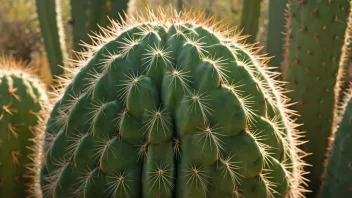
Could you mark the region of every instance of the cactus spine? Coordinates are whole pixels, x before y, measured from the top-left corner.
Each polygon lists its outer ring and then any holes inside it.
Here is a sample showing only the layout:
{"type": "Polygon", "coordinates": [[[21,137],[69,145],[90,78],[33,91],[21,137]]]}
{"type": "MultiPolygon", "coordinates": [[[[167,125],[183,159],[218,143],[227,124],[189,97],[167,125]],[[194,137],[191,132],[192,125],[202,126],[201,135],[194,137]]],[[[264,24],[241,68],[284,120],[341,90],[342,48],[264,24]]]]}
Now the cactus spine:
{"type": "Polygon", "coordinates": [[[227,30],[223,30],[224,25],[216,22],[212,19],[203,19],[203,14],[174,12],[170,15],[160,10],[155,16],[151,11],[144,19],[131,17],[122,27],[115,22],[105,33],[105,37],[94,42],[102,45],[91,47],[82,57],[79,67],[73,70],[73,80],[67,81],[67,87],[61,91],[62,95],[58,99],[47,123],[45,161],[41,170],[41,184],[44,197],[92,196],[97,197],[286,197],[303,197],[302,152],[295,147],[300,144],[299,135],[294,129],[295,125],[290,118],[292,112],[286,109],[288,99],[280,93],[281,83],[272,78],[277,74],[269,72],[264,61],[241,43],[241,38],[227,30]]]}
{"type": "Polygon", "coordinates": [[[269,19],[268,26],[266,52],[270,54],[271,56],[275,56],[271,59],[269,64],[274,66],[279,67],[283,59],[284,34],[285,28],[285,10],[287,2],[287,0],[269,0],[269,12],[268,10],[269,19]]]}
{"type": "Polygon", "coordinates": [[[287,86],[288,89],[295,90],[288,95],[295,101],[299,102],[294,108],[301,115],[297,121],[304,124],[301,130],[306,131],[306,135],[308,142],[304,147],[305,151],[312,154],[306,158],[307,163],[314,166],[306,168],[310,173],[307,178],[311,181],[309,189],[313,191],[312,196],[314,196],[319,188],[321,175],[323,171],[323,164],[325,157],[326,148],[328,147],[328,139],[333,129],[334,111],[337,96],[334,92],[335,83],[338,86],[337,76],[347,23],[348,13],[351,4],[345,0],[326,1],[314,0],[305,1],[297,0],[293,0],[289,2],[289,11],[287,41],[287,61],[289,66],[286,71],[284,79],[290,82],[287,86]]]}
{"type": "Polygon", "coordinates": [[[23,68],[22,63],[9,59],[2,58],[0,61],[0,146],[1,153],[0,158],[0,197],[22,198],[23,197],[40,197],[41,193],[39,185],[39,173],[42,154],[42,147],[44,139],[44,130],[42,128],[45,115],[45,109],[48,103],[45,91],[41,84],[37,79],[33,78],[33,74],[23,68]]]}
{"type": "Polygon", "coordinates": [[[64,61],[67,59],[67,54],[66,47],[64,39],[64,35],[61,18],[61,11],[60,0],[36,0],[36,4],[39,22],[40,22],[40,28],[43,39],[46,52],[50,66],[51,74],[54,76],[61,76],[64,72],[63,68],[58,66],[62,66],[64,61]]]}
{"type": "Polygon", "coordinates": [[[261,4],[262,0],[247,0],[243,1],[242,15],[240,27],[243,28],[243,35],[251,35],[248,39],[248,43],[254,43],[256,40],[257,33],[259,28],[259,21],[261,4]]]}

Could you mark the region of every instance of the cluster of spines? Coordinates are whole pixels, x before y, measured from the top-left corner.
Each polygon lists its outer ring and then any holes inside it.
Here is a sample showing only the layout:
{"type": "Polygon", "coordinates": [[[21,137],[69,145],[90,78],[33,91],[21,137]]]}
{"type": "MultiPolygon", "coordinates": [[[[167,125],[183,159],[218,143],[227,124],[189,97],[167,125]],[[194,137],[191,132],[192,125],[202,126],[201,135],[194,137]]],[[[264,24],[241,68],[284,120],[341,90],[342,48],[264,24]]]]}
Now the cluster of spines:
{"type": "MultiPolygon", "coordinates": [[[[304,173],[301,167],[305,166],[301,159],[305,154],[296,147],[300,144],[301,135],[294,129],[296,126],[290,117],[296,113],[287,109],[289,99],[282,95],[283,90],[282,83],[274,79],[278,74],[271,71],[265,64],[268,60],[259,56],[255,56],[255,65],[249,65],[243,60],[238,60],[257,80],[257,86],[265,92],[266,100],[274,107],[273,112],[280,114],[283,120],[273,118],[272,123],[277,135],[283,140],[285,153],[286,155],[291,157],[284,166],[288,169],[295,169],[292,173],[287,172],[286,174],[290,183],[290,197],[302,197],[304,190],[302,186],[306,183],[303,178],[304,173]],[[288,135],[281,131],[286,128],[288,135]]],[[[235,48],[240,49],[250,54],[254,54],[261,50],[253,45],[246,45],[238,43],[244,38],[232,34],[232,30],[228,30],[224,24],[220,23],[216,23],[214,17],[209,18],[203,22],[203,13],[197,14],[194,11],[186,14],[173,13],[173,19],[162,11],[155,14],[149,11],[147,17],[138,16],[137,18],[130,17],[120,23],[112,21],[112,26],[107,29],[102,29],[102,33],[92,36],[94,45],[86,45],[87,51],[79,54],[79,61],[73,62],[72,66],[66,67],[74,77],[90,60],[96,52],[102,48],[105,44],[113,40],[126,30],[130,28],[143,24],[162,24],[166,26],[173,24],[181,24],[179,27],[188,28],[184,24],[200,24],[219,38],[223,44],[231,49],[234,54],[238,53],[235,48]]],[[[236,88],[242,85],[231,85],[231,83],[226,81],[226,72],[221,68],[222,60],[203,56],[203,59],[211,63],[214,67],[221,80],[223,85],[228,87],[235,94],[241,99],[241,104],[245,110],[247,122],[253,122],[255,114],[252,107],[253,102],[250,95],[244,96],[236,88]]],[[[211,110],[207,105],[206,93],[193,93],[188,89],[187,80],[187,72],[174,68],[170,74],[173,78],[180,81],[182,86],[190,95],[189,101],[192,102],[194,108],[200,108],[206,122],[207,115],[211,114],[211,110]]],[[[112,53],[101,66],[101,73],[93,71],[86,85],[85,93],[92,95],[94,86],[101,76],[107,73],[110,68],[110,64],[116,56],[128,56],[128,53],[139,41],[132,38],[123,43],[124,48],[119,50],[123,53],[116,54],[112,53]]],[[[61,124],[67,125],[68,116],[69,112],[83,94],[82,95],[72,96],[72,102],[63,109],[58,112],[62,112],[56,117],[56,121],[61,124]]],[[[168,63],[168,50],[151,46],[148,61],[151,64],[159,58],[168,63]]],[[[151,111],[151,118],[147,123],[146,128],[153,127],[154,122],[160,122],[161,127],[167,127],[167,118],[163,121],[164,114],[161,109],[155,109],[155,111],[151,111]]],[[[123,100],[132,88],[138,88],[138,75],[134,74],[130,74],[127,81],[123,84],[124,88],[120,96],[123,100]]],[[[206,49],[201,40],[197,40],[192,38],[187,38],[187,43],[195,47],[201,56],[206,49]]],[[[205,134],[203,138],[210,138],[216,140],[216,129],[211,127],[205,122],[205,126],[202,130],[205,134]]],[[[96,103],[95,107],[91,111],[91,119],[95,119],[98,114],[104,110],[105,102],[101,101],[96,103]]],[[[274,196],[273,184],[265,177],[269,174],[263,173],[261,176],[263,182],[267,183],[268,191],[268,197],[274,196]]],[[[227,160],[224,159],[228,171],[234,180],[239,178],[235,173],[236,165],[226,163],[227,160]]],[[[194,167],[190,169],[195,179],[202,179],[200,167],[196,168],[194,167]]],[[[95,154],[103,153],[105,149],[109,149],[109,139],[102,139],[102,148],[95,154]]],[[[141,145],[139,152],[142,158],[149,142],[147,141],[141,145]]],[[[55,182],[44,187],[48,193],[52,193],[55,188],[55,182]]],[[[146,36],[155,30],[150,25],[141,32],[146,36]]],[[[262,144],[263,156],[270,156],[268,147],[262,144]]],[[[174,152],[179,151],[178,140],[174,138],[174,152]]],[[[253,133],[254,138],[259,142],[263,139],[259,133],[253,133]]],[[[70,86],[71,81],[63,79],[63,87],[70,86]]],[[[175,36],[182,35],[184,36],[182,28],[176,31],[175,36]]],[[[48,135],[49,141],[49,145],[56,138],[48,135]]],[[[122,119],[125,114],[124,112],[117,119],[117,121],[122,119]]],[[[61,167],[65,167],[67,162],[59,163],[61,167]]],[[[78,135],[75,141],[79,141],[83,136],[78,135]]],[[[116,178],[124,178],[123,172],[116,178]]],[[[215,141],[221,149],[221,142],[215,141]]],[[[123,186],[126,183],[121,183],[116,188],[123,186]]],[[[59,175],[55,176],[57,183],[59,175]]],[[[165,179],[162,176],[155,179],[165,179]]],[[[51,177],[47,179],[52,182],[51,177]]],[[[59,168],[57,174],[60,174],[59,168]]],[[[59,91],[59,95],[63,94],[59,91]]],[[[270,163],[268,159],[266,163],[270,163]]]]}
{"type": "MultiPolygon", "coordinates": [[[[48,99],[45,92],[45,87],[38,77],[36,77],[34,70],[27,68],[24,62],[15,60],[11,57],[0,57],[0,87],[8,87],[7,93],[3,91],[0,97],[5,100],[8,96],[9,100],[7,104],[2,104],[0,118],[0,122],[7,123],[7,128],[2,130],[3,134],[1,134],[0,145],[4,147],[11,146],[6,144],[21,145],[20,149],[11,151],[11,160],[7,161],[2,157],[0,167],[12,165],[17,168],[10,170],[3,169],[1,172],[6,171],[19,171],[13,175],[24,173],[16,178],[8,178],[0,176],[0,189],[9,182],[14,182],[13,185],[22,187],[23,191],[19,190],[10,195],[13,196],[40,197],[41,193],[39,182],[39,169],[41,165],[42,153],[44,141],[44,126],[46,119],[46,113],[49,103],[48,99]],[[30,108],[28,112],[24,112],[23,107],[30,108]],[[21,106],[18,105],[29,101],[31,103],[21,106]],[[18,80],[20,80],[23,84],[18,84],[18,80]],[[26,91],[22,89],[27,88],[26,91]],[[23,183],[20,181],[26,181],[23,183]]],[[[5,192],[10,192],[9,189],[5,189],[5,192]]],[[[7,151],[6,147],[3,152],[7,151]]]]}

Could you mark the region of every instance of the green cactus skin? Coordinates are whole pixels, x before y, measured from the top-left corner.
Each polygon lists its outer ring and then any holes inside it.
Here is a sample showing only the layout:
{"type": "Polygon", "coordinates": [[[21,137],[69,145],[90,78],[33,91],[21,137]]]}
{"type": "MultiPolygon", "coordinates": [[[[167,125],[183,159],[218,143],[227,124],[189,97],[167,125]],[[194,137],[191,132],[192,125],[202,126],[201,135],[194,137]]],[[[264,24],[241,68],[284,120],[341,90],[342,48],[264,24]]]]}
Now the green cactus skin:
{"type": "Polygon", "coordinates": [[[177,7],[178,11],[181,11],[183,8],[183,0],[177,0],[177,7]]]}
{"type": "Polygon", "coordinates": [[[39,177],[40,163],[42,156],[42,147],[44,143],[44,135],[43,120],[45,116],[44,112],[48,103],[44,88],[38,80],[33,78],[33,74],[21,68],[23,63],[16,62],[11,59],[5,59],[0,60],[0,145],[0,197],[22,198],[25,197],[41,197],[41,191],[39,185],[39,177]]]}
{"type": "Polygon", "coordinates": [[[211,19],[203,19],[204,14],[188,13],[178,15],[176,11],[168,14],[160,10],[155,15],[150,11],[144,19],[129,18],[128,23],[120,27],[116,22],[105,33],[106,37],[94,42],[102,45],[90,47],[87,53],[83,53],[79,67],[73,71],[73,80],[68,80],[66,88],[61,91],[47,124],[44,162],[41,171],[41,184],[44,197],[198,197],[303,197],[304,188],[302,152],[295,146],[301,143],[294,124],[290,118],[292,112],[285,108],[287,100],[280,92],[280,83],[270,77],[276,76],[264,64],[262,57],[255,56],[251,50],[244,47],[241,38],[222,28],[224,24],[218,23],[211,19]]]}
{"type": "Polygon", "coordinates": [[[334,92],[334,86],[339,84],[337,78],[347,22],[350,5],[349,1],[343,0],[326,1],[314,0],[291,0],[289,3],[289,11],[287,41],[287,54],[285,55],[288,66],[285,70],[284,80],[289,82],[286,88],[293,91],[287,95],[298,103],[292,108],[297,111],[301,115],[298,119],[299,123],[303,123],[301,130],[306,132],[306,137],[309,142],[303,146],[303,150],[309,153],[314,153],[306,158],[306,163],[313,165],[305,170],[310,173],[307,177],[310,181],[310,185],[309,190],[313,191],[309,196],[315,196],[319,188],[321,176],[323,172],[323,163],[328,145],[328,141],[333,129],[334,112],[336,101],[338,97],[334,92]]]}
{"type": "Polygon", "coordinates": [[[242,14],[240,27],[244,29],[243,30],[242,34],[244,35],[248,35],[251,36],[247,39],[248,43],[252,43],[256,42],[256,38],[259,27],[260,9],[262,0],[244,0],[243,3],[242,14]]]}
{"type": "Polygon", "coordinates": [[[128,9],[128,4],[130,0],[121,0],[117,1],[115,0],[111,0],[111,4],[112,16],[115,18],[113,19],[117,19],[121,22],[122,22],[120,17],[117,17],[119,12],[121,17],[123,17],[125,16],[124,11],[125,13],[128,9]]]}
{"type": "Polygon", "coordinates": [[[322,190],[319,197],[325,198],[342,197],[352,197],[352,132],[352,93],[350,90],[350,94],[346,98],[345,103],[340,108],[342,113],[340,120],[339,127],[337,127],[332,147],[328,161],[324,178],[322,186],[322,190]]]}
{"type": "Polygon", "coordinates": [[[45,48],[49,63],[50,67],[51,73],[54,77],[56,76],[60,76],[65,73],[63,67],[62,69],[63,62],[67,60],[68,54],[67,56],[66,46],[64,40],[65,35],[63,31],[62,22],[60,0],[36,0],[36,5],[38,17],[40,24],[40,28],[44,43],[45,48]]]}
{"type": "Polygon", "coordinates": [[[267,37],[266,51],[270,56],[274,56],[270,61],[270,65],[274,66],[279,67],[283,59],[284,34],[285,30],[285,11],[287,3],[287,0],[270,0],[269,3],[269,11],[268,13],[269,17],[267,37]]]}
{"type": "Polygon", "coordinates": [[[83,42],[88,42],[89,40],[87,29],[88,27],[88,5],[89,1],[85,0],[72,0],[70,1],[71,7],[71,11],[72,23],[71,21],[72,26],[73,46],[73,50],[78,51],[81,49],[80,43],[83,42]]]}
{"type": "Polygon", "coordinates": [[[89,38],[88,34],[92,32],[96,33],[100,32],[100,28],[98,24],[103,27],[107,26],[109,23],[109,18],[112,19],[124,20],[124,18],[120,18],[120,16],[124,17],[123,12],[126,12],[128,0],[71,0],[72,29],[73,35],[73,49],[80,52],[82,43],[90,44],[91,39],[89,38]]]}

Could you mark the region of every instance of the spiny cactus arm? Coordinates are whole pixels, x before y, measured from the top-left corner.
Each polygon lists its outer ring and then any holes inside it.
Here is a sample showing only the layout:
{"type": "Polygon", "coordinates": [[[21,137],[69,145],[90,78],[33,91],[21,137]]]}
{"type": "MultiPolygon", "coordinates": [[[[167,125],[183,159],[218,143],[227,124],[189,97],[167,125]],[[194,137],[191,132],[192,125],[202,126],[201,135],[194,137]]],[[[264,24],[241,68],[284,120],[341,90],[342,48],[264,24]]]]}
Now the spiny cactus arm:
{"type": "Polygon", "coordinates": [[[34,77],[34,73],[24,68],[23,63],[12,60],[12,58],[0,58],[0,89],[1,93],[0,100],[0,148],[1,152],[0,159],[0,197],[41,197],[41,191],[39,186],[39,171],[42,155],[42,149],[44,138],[44,129],[42,128],[45,116],[45,112],[48,101],[42,83],[34,77]]]}
{"type": "Polygon", "coordinates": [[[80,43],[89,41],[89,38],[87,30],[88,28],[88,14],[87,14],[89,6],[89,1],[85,0],[72,0],[70,1],[71,7],[71,14],[72,20],[71,22],[72,26],[73,46],[73,50],[78,51],[76,52],[80,51],[81,45],[80,47],[80,43]]]}
{"type": "Polygon", "coordinates": [[[245,35],[249,35],[251,36],[247,39],[249,43],[254,43],[256,42],[256,38],[259,27],[260,9],[262,0],[244,0],[243,3],[242,13],[240,26],[243,30],[242,34],[245,35]]]}
{"type": "Polygon", "coordinates": [[[300,114],[298,121],[304,124],[300,129],[306,132],[306,137],[309,142],[302,148],[308,153],[314,153],[306,158],[307,163],[313,165],[305,170],[311,173],[307,177],[310,181],[310,185],[309,189],[313,191],[309,196],[316,196],[321,180],[321,176],[323,172],[323,164],[328,143],[328,139],[332,133],[335,108],[335,101],[334,86],[341,84],[336,77],[339,69],[340,58],[342,53],[342,47],[344,43],[344,37],[347,25],[347,20],[350,8],[350,3],[344,0],[328,1],[313,0],[311,1],[303,1],[293,0],[289,2],[288,24],[286,45],[285,60],[288,64],[285,69],[284,80],[289,82],[286,88],[293,91],[287,95],[298,103],[292,107],[300,114]]]}
{"type": "Polygon", "coordinates": [[[269,14],[267,37],[266,52],[271,56],[275,56],[271,59],[269,64],[276,67],[280,67],[280,65],[283,59],[284,34],[285,28],[285,13],[287,2],[287,0],[270,0],[269,3],[269,7],[268,16],[269,14]]]}
{"type": "Polygon", "coordinates": [[[68,59],[67,54],[66,47],[64,39],[64,34],[62,24],[60,0],[36,0],[36,5],[38,17],[40,24],[40,28],[42,36],[43,36],[44,44],[50,67],[51,72],[53,76],[60,76],[64,73],[64,69],[60,66],[63,66],[64,61],[68,59]]]}
{"type": "Polygon", "coordinates": [[[352,153],[351,155],[352,147],[352,89],[350,88],[347,94],[344,99],[344,103],[339,107],[338,117],[338,125],[340,125],[335,128],[336,132],[333,138],[332,148],[328,156],[327,164],[324,177],[321,191],[319,197],[325,198],[336,197],[348,197],[352,196],[351,186],[352,184],[352,153]]]}

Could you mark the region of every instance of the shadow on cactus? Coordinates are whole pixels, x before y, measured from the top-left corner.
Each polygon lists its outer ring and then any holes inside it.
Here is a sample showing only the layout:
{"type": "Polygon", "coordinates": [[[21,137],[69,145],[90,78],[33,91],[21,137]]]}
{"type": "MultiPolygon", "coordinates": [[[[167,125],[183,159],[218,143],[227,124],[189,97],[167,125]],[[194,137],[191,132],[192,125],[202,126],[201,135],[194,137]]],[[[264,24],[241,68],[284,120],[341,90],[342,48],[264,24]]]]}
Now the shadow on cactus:
{"type": "Polygon", "coordinates": [[[259,50],[253,46],[245,46],[242,38],[212,18],[205,19],[203,13],[192,12],[184,13],[159,11],[155,14],[149,11],[144,18],[128,18],[121,25],[115,22],[100,35],[95,36],[94,46],[88,46],[88,50],[81,54],[80,61],[67,68],[73,75],[68,80],[63,82],[63,89],[58,90],[58,97],[46,127],[45,160],[41,170],[41,185],[44,197],[242,197],[303,197],[305,183],[302,169],[305,164],[302,160],[305,154],[295,146],[302,143],[299,139],[302,135],[294,129],[297,125],[291,118],[294,112],[287,109],[289,99],[282,95],[282,83],[274,79],[277,75],[266,66],[267,58],[254,54],[259,50]]]}
{"type": "Polygon", "coordinates": [[[45,114],[48,103],[48,99],[45,92],[45,88],[29,69],[25,69],[25,65],[21,62],[17,62],[11,58],[0,58],[0,151],[0,197],[40,197],[41,193],[39,185],[39,178],[40,164],[42,156],[42,147],[44,139],[44,125],[46,114],[45,114]]]}

